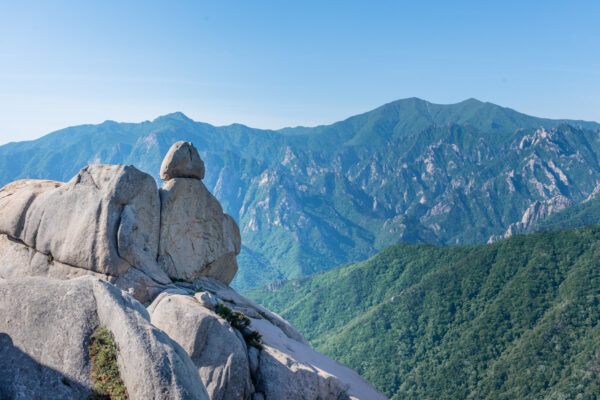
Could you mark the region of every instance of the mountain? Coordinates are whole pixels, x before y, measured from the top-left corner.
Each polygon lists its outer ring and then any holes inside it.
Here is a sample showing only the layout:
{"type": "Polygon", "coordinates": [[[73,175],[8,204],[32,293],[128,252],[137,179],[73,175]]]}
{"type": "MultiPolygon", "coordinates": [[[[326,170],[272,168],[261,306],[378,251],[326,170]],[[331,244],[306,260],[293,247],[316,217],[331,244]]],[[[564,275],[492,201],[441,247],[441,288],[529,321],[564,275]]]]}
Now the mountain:
{"type": "Polygon", "coordinates": [[[600,246],[600,225],[583,228],[515,236],[497,243],[463,247],[437,247],[425,244],[400,244],[389,247],[366,261],[341,267],[304,278],[283,281],[252,291],[248,294],[293,323],[316,349],[354,369],[392,399],[457,399],[594,398],[600,391],[600,246]]]}
{"type": "Polygon", "coordinates": [[[239,289],[247,289],[275,279],[300,277],[368,257],[389,245],[400,242],[424,242],[443,245],[483,243],[494,237],[504,235],[511,225],[522,220],[528,208],[536,202],[547,202],[561,195],[572,204],[579,204],[589,196],[600,183],[599,140],[600,125],[593,122],[542,119],[525,115],[510,109],[472,99],[449,105],[438,105],[414,98],[389,103],[369,112],[327,126],[287,128],[276,131],[254,129],[238,124],[220,127],[193,121],[179,112],[137,124],[111,122],[67,128],[29,142],[11,143],[0,147],[0,185],[21,178],[41,178],[67,180],[88,163],[133,164],[158,180],[156,172],[168,148],[177,140],[193,141],[207,166],[206,185],[241,227],[243,248],[239,259],[241,269],[232,285],[239,289]]]}

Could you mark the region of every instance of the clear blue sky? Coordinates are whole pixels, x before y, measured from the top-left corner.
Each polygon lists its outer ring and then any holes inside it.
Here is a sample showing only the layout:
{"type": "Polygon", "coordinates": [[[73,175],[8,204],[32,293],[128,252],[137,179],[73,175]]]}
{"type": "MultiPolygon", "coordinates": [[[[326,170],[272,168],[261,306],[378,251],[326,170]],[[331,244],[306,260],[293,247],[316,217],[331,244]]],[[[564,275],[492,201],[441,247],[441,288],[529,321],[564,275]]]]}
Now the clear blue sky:
{"type": "Polygon", "coordinates": [[[107,119],[137,122],[180,110],[194,119],[220,125],[236,122],[264,128],[330,123],[396,99],[415,96],[437,103],[452,103],[471,97],[503,105],[537,116],[582,119],[600,121],[600,1],[277,1],[189,1],[38,1],[0,1],[0,143],[34,138],[60,128],[81,123],[98,123],[107,119]]]}

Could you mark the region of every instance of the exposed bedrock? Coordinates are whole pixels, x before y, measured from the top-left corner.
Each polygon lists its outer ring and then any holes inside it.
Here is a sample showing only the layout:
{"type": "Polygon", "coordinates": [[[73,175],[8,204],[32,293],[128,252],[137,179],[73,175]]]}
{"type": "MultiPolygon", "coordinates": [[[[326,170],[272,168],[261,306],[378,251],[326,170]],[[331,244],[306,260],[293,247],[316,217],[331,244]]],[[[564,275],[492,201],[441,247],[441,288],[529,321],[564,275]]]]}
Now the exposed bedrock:
{"type": "Polygon", "coordinates": [[[346,400],[350,399],[385,400],[384,396],[363,379],[355,372],[310,348],[303,336],[283,318],[235,292],[232,288],[213,278],[201,277],[190,284],[160,294],[148,308],[152,324],[164,331],[184,348],[193,361],[212,400],[236,399],[293,400],[346,400]],[[228,310],[234,322],[224,319],[223,310],[228,310]],[[260,344],[247,338],[260,337],[260,344]]]}
{"type": "Polygon", "coordinates": [[[117,359],[119,374],[125,385],[130,399],[187,399],[208,400],[208,396],[193,364],[185,351],[163,332],[151,325],[148,313],[144,307],[130,296],[101,279],[87,276],[65,281],[35,277],[31,278],[0,280],[0,371],[0,398],[19,399],[86,399],[92,392],[94,385],[91,379],[91,361],[88,347],[92,333],[99,327],[106,328],[111,334],[118,350],[117,359]]]}

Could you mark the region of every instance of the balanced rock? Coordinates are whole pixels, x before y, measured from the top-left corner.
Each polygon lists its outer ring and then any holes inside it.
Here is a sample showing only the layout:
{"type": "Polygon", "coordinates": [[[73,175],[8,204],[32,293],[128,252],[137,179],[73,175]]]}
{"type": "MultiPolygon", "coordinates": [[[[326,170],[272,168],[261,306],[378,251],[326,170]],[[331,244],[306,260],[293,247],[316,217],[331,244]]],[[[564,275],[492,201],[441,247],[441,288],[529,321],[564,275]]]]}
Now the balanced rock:
{"type": "Polygon", "coordinates": [[[236,257],[241,251],[241,238],[239,228],[233,218],[225,213],[217,199],[210,193],[201,180],[204,176],[204,165],[196,149],[192,143],[180,141],[173,144],[162,162],[160,178],[167,181],[160,190],[161,209],[160,238],[158,261],[162,269],[172,278],[191,280],[200,276],[210,276],[228,284],[233,280],[238,269],[236,257]]]}
{"type": "Polygon", "coordinates": [[[194,145],[190,142],[178,141],[168,151],[162,163],[160,170],[160,179],[167,181],[174,178],[193,178],[201,180],[205,177],[205,169],[204,164],[200,157],[198,152],[194,145]]]}
{"type": "Polygon", "coordinates": [[[130,399],[189,399],[208,400],[208,396],[195,367],[186,352],[163,332],[151,325],[148,313],[144,307],[130,296],[103,280],[88,276],[64,281],[42,278],[33,278],[0,280],[0,386],[0,399],[86,399],[92,392],[95,386],[90,377],[92,363],[88,348],[92,334],[98,327],[107,328],[116,343],[118,369],[130,399]]]}

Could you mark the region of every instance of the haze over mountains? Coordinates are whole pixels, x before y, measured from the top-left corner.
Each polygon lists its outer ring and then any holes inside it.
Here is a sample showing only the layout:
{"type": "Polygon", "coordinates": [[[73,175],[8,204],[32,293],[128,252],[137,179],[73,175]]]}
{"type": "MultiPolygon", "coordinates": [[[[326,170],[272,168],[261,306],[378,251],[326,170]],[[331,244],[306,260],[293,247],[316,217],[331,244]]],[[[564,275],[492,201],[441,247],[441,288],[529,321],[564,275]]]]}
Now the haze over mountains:
{"type": "Polygon", "coordinates": [[[424,242],[443,245],[484,243],[514,233],[526,231],[542,219],[571,205],[577,205],[597,193],[600,183],[600,124],[592,122],[542,119],[525,115],[510,109],[472,99],[450,105],[439,105],[413,98],[390,103],[371,111],[331,125],[308,128],[287,128],[276,131],[254,129],[241,125],[218,127],[190,120],[179,112],[138,124],[111,122],[66,128],[34,141],[8,144],[0,147],[0,185],[21,178],[68,179],[88,163],[133,164],[154,176],[164,155],[172,143],[178,140],[193,141],[207,165],[206,185],[240,225],[244,247],[239,259],[240,269],[233,286],[242,289],[254,287],[275,279],[298,277],[369,257],[389,245],[399,242],[424,242]]]}

